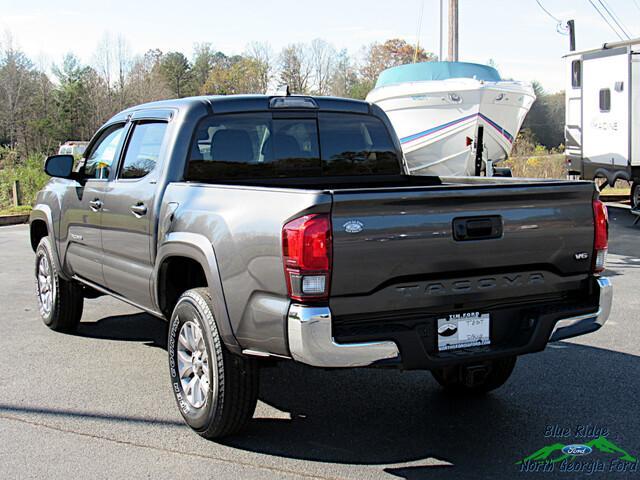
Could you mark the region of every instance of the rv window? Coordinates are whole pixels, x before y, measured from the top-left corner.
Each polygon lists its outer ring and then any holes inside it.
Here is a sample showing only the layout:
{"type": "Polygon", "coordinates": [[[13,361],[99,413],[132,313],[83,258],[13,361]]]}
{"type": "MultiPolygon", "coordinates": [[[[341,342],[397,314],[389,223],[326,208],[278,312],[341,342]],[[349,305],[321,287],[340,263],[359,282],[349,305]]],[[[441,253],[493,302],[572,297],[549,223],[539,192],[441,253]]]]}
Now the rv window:
{"type": "Polygon", "coordinates": [[[610,89],[606,88],[600,90],[599,95],[599,106],[601,112],[606,112],[610,111],[611,105],[611,94],[610,89]]]}
{"type": "Polygon", "coordinates": [[[581,72],[581,60],[573,60],[571,66],[572,64],[572,87],[575,88],[580,88],[581,86],[582,75],[581,72]]]}

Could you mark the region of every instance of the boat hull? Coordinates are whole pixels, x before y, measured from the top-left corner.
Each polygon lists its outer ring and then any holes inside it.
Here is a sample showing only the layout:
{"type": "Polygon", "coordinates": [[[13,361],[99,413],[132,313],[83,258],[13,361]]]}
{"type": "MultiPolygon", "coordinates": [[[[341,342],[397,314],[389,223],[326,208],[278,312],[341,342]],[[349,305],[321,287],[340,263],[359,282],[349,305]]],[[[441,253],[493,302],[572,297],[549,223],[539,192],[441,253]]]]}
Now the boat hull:
{"type": "Polygon", "coordinates": [[[479,130],[482,126],[482,161],[498,162],[507,158],[511,151],[515,138],[535,98],[533,90],[529,84],[509,81],[485,82],[472,79],[451,79],[449,80],[410,82],[376,88],[369,93],[367,100],[380,106],[387,114],[400,140],[411,173],[423,175],[475,175],[476,149],[479,130]]]}

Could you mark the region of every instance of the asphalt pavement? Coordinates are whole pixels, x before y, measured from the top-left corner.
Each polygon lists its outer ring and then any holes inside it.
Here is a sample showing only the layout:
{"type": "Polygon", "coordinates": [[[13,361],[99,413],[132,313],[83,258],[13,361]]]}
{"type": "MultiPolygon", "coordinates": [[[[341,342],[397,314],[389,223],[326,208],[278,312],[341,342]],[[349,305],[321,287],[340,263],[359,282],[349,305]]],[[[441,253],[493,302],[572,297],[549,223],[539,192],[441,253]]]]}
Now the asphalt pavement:
{"type": "MultiPolygon", "coordinates": [[[[523,478],[586,478],[586,471],[523,472],[519,460],[552,443],[583,443],[602,434],[632,456],[640,457],[640,243],[640,230],[627,210],[612,208],[609,270],[615,290],[613,314],[604,328],[593,334],[550,346],[543,352],[520,358],[512,378],[504,387],[482,398],[456,399],[443,394],[429,373],[368,369],[326,371],[284,362],[262,370],[260,404],[246,433],[218,442],[205,441],[183,424],[170,390],[167,364],[165,323],[109,297],[86,301],[83,319],[76,335],[58,334],[47,329],[38,316],[33,281],[33,253],[28,242],[28,226],[0,227],[0,365],[6,366],[0,378],[0,478],[169,478],[173,479],[274,478],[340,479],[523,478]]],[[[596,472],[591,478],[640,478],[640,472],[626,466],[626,472],[596,472]]],[[[588,459],[599,460],[608,470],[615,455],[596,451],[588,459]]]]}

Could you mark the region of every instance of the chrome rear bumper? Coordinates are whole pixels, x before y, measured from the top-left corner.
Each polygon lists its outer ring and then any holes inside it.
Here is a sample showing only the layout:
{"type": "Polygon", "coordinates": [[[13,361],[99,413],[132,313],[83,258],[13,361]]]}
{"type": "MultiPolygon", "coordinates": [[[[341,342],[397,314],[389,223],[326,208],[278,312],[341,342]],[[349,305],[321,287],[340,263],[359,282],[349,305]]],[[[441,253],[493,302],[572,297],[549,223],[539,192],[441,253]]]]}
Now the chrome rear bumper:
{"type": "Polygon", "coordinates": [[[316,307],[293,304],[289,309],[288,318],[288,328],[289,346],[292,358],[299,362],[318,367],[357,367],[370,365],[382,360],[393,359],[399,357],[399,351],[395,343],[390,341],[380,342],[340,344],[334,341],[331,330],[331,310],[327,307],[316,307]]]}
{"type": "Polygon", "coordinates": [[[607,320],[610,314],[613,297],[613,288],[609,279],[605,277],[597,278],[597,282],[600,289],[599,296],[599,307],[597,311],[593,313],[561,319],[556,322],[548,341],[556,341],[577,336],[598,330],[607,320]]]}
{"type": "MultiPolygon", "coordinates": [[[[296,361],[313,366],[329,368],[366,366],[387,360],[398,359],[400,355],[398,347],[394,341],[358,343],[338,343],[333,339],[331,311],[328,307],[317,307],[292,304],[288,313],[288,337],[291,356],[296,361]]],[[[593,313],[561,319],[557,321],[548,341],[556,341],[592,332],[600,328],[608,319],[611,309],[613,294],[610,279],[602,277],[597,280],[599,288],[599,309],[593,313]]]]}

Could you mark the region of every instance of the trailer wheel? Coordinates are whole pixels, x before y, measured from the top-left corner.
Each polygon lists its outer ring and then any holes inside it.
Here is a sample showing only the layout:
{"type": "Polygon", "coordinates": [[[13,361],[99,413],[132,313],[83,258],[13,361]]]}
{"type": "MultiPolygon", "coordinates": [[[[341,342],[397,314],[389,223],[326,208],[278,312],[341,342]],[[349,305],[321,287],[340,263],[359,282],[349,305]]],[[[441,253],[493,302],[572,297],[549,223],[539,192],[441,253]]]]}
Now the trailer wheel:
{"type": "Polygon", "coordinates": [[[457,395],[480,395],[498,388],[504,384],[511,375],[515,366],[517,357],[514,356],[495,360],[476,365],[460,365],[443,369],[433,370],[431,372],[437,382],[449,393],[457,395]]]}
{"type": "Polygon", "coordinates": [[[640,208],[640,181],[634,181],[631,188],[630,193],[630,201],[632,209],[636,209],[640,208]]]}

